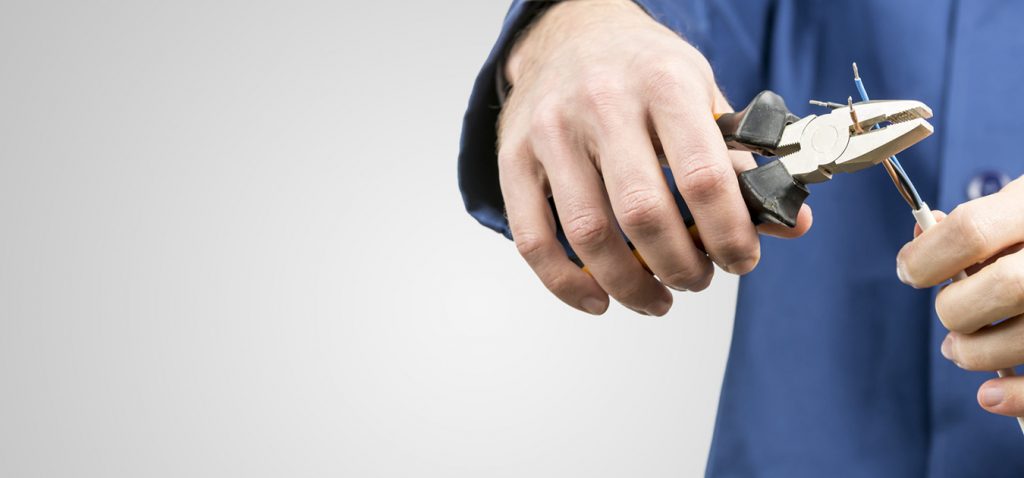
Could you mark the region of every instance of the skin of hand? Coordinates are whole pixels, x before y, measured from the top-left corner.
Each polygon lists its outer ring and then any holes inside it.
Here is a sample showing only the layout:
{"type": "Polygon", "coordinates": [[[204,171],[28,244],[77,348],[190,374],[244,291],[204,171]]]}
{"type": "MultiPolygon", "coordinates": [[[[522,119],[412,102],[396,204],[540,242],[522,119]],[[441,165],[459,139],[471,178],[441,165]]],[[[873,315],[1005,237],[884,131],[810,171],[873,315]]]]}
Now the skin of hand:
{"type": "Polygon", "coordinates": [[[804,206],[793,229],[775,225],[753,226],[739,190],[737,173],[757,166],[749,153],[728,151],[712,114],[733,111],[715,83],[710,64],[696,49],[629,0],[563,1],[549,8],[515,44],[505,64],[506,77],[513,87],[500,116],[498,159],[501,188],[512,233],[519,252],[551,292],[570,306],[599,316],[607,309],[610,296],[637,313],[660,316],[669,311],[674,298],[668,289],[700,291],[710,285],[714,262],[730,273],[744,274],[754,269],[760,258],[758,232],[784,237],[799,237],[811,226],[811,210],[804,206]],[[694,217],[707,254],[697,248],[687,231],[661,170],[658,154],[662,152],[694,217]],[[553,197],[565,235],[590,272],[573,265],[556,238],[556,225],[548,200],[553,197]],[[630,239],[656,276],[649,274],[630,251],[619,229],[630,239]]]}
{"type": "MultiPolygon", "coordinates": [[[[917,229],[917,237],[902,248],[897,259],[897,270],[901,281],[914,287],[921,288],[942,284],[962,270],[967,270],[968,278],[949,284],[936,297],[936,312],[943,325],[950,331],[941,346],[942,355],[964,369],[975,371],[992,371],[1024,364],[1024,199],[1024,176],[1010,183],[1000,192],[968,202],[955,208],[948,216],[935,212],[939,223],[924,233],[917,229]]],[[[1024,416],[1024,376],[991,379],[979,388],[978,402],[986,411],[1007,416],[1024,416]]]]}

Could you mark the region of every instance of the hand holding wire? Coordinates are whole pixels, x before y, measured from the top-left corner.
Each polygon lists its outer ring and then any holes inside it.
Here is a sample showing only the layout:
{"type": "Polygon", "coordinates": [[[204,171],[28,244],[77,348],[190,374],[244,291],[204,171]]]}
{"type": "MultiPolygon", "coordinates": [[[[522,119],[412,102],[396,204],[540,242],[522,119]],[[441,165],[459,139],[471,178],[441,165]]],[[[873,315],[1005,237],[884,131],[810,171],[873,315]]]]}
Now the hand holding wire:
{"type": "Polygon", "coordinates": [[[1024,256],[1020,244],[1024,239],[1022,232],[1024,223],[1024,180],[1018,180],[999,193],[966,204],[956,209],[947,217],[942,212],[914,211],[920,227],[918,237],[902,249],[898,257],[898,275],[902,281],[915,287],[929,287],[947,282],[952,276],[952,282],[936,295],[936,312],[944,326],[950,331],[941,347],[942,354],[962,369],[975,371],[998,371],[1000,378],[988,381],[979,388],[978,403],[992,413],[1017,417],[1024,431],[1024,377],[1015,377],[1014,366],[1024,363],[1024,352],[1019,345],[1024,332],[1024,256]]]}
{"type": "MultiPolygon", "coordinates": [[[[959,283],[957,287],[951,286],[940,293],[937,299],[936,310],[944,325],[951,331],[942,345],[942,353],[946,358],[954,361],[960,367],[975,370],[996,370],[1000,378],[986,383],[979,390],[978,400],[983,407],[994,413],[1016,416],[1020,428],[1024,433],[1024,377],[1016,378],[1014,366],[1024,362],[1024,353],[1008,361],[1000,362],[996,367],[986,368],[983,360],[966,362],[965,356],[976,357],[968,352],[956,353],[954,343],[964,343],[968,341],[963,340],[956,342],[957,326],[950,323],[950,315],[940,312],[940,304],[944,303],[942,299],[949,296],[950,290],[956,291],[963,290],[959,283]],[[1017,405],[1006,405],[1007,394],[997,381],[1004,381],[1020,390],[1014,401],[1017,405]]],[[[893,156],[882,163],[898,191],[910,207],[919,228],[918,235],[937,225],[936,215],[922,199],[897,158],[893,156]]],[[[978,327],[968,327],[969,333],[963,337],[982,338],[981,343],[993,341],[984,339],[995,335],[1003,337],[1007,335],[992,331],[1021,328],[1020,335],[1024,335],[1024,315],[1004,321],[995,326],[987,328],[981,333],[977,329],[1009,316],[1024,314],[1024,257],[1017,266],[1020,275],[1019,286],[1014,289],[1020,294],[1009,293],[1010,298],[1003,297],[999,298],[1021,304],[1020,310],[1012,310],[995,318],[990,317],[988,323],[974,324],[978,327]],[[978,335],[969,335],[977,331],[978,335]],[[1007,326],[1002,325],[1008,323],[1012,324],[1007,326]]],[[[968,266],[980,262],[966,263],[959,267],[955,267],[952,273],[933,283],[926,282],[916,283],[910,277],[904,257],[914,252],[906,252],[913,242],[901,251],[898,261],[897,273],[901,281],[919,287],[936,285],[947,280],[955,282],[967,280],[968,277],[964,269],[968,266]]],[[[870,100],[859,73],[857,64],[853,62],[854,82],[862,101],[870,100]]],[[[939,254],[935,257],[934,250],[932,254],[923,253],[928,257],[925,261],[948,259],[951,255],[939,254]]],[[[963,302],[973,307],[976,301],[973,296],[965,297],[963,302]]],[[[952,240],[938,243],[947,247],[960,241],[952,240]]],[[[979,227],[965,229],[980,235],[979,227]]],[[[991,255],[975,259],[998,260],[991,255]]],[[[1024,217],[1024,209],[1017,212],[1016,218],[1024,217]]],[[[1016,205],[1024,203],[1021,198],[1009,204],[1016,205]]],[[[972,350],[977,354],[984,353],[985,348],[972,350]]],[[[985,290],[1001,290],[998,284],[993,284],[994,289],[990,288],[985,290]]],[[[970,215],[967,213],[959,213],[957,217],[970,215]]],[[[1024,243],[1024,237],[1020,237],[1017,242],[1024,243]]],[[[970,284],[976,284],[981,280],[974,280],[970,284]]],[[[939,217],[946,217],[939,211],[939,217]]],[[[994,251],[1000,254],[1006,251],[994,251]]],[[[933,266],[937,262],[930,262],[933,266]]],[[[854,114],[851,105],[851,114],[854,114]]]]}

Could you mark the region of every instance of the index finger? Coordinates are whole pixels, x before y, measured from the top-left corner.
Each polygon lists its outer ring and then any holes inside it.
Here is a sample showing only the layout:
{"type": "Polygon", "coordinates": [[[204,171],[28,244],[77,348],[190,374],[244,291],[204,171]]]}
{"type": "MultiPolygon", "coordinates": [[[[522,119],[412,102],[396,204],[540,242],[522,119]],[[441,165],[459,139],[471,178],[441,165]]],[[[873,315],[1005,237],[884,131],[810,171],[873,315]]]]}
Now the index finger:
{"type": "Polygon", "coordinates": [[[920,288],[934,286],[1024,240],[1024,203],[1024,184],[1010,183],[1002,192],[974,200],[957,207],[943,220],[903,247],[897,258],[897,268],[900,279],[909,285],[920,288]]]}

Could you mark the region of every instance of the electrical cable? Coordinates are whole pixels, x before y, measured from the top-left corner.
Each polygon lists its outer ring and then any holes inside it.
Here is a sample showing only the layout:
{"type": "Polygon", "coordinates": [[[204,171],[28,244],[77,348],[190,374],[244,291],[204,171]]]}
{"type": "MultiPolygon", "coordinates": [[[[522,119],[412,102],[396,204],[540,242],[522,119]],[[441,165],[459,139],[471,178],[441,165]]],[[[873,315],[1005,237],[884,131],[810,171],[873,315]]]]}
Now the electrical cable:
{"type": "MultiPolygon", "coordinates": [[[[882,162],[897,188],[912,210],[918,210],[924,204],[919,194],[895,155],[882,162]]],[[[854,74],[854,82],[859,95],[862,101],[870,101],[870,98],[864,86],[856,62],[852,66],[854,74]]],[[[877,123],[872,129],[876,129],[880,127],[877,123]]]]}
{"type": "MultiPolygon", "coordinates": [[[[914,218],[924,232],[938,223],[928,205],[922,200],[896,157],[892,156],[884,161],[883,165],[901,194],[911,207],[914,218]]],[[[862,101],[869,101],[869,97],[861,79],[856,63],[853,63],[854,82],[862,101]]],[[[999,378],[1016,376],[1016,372],[1013,367],[997,370],[999,378]]],[[[967,278],[966,273],[962,271],[952,278],[953,283],[967,278]]],[[[1024,417],[1016,417],[1023,434],[1024,432],[1024,417]]]]}

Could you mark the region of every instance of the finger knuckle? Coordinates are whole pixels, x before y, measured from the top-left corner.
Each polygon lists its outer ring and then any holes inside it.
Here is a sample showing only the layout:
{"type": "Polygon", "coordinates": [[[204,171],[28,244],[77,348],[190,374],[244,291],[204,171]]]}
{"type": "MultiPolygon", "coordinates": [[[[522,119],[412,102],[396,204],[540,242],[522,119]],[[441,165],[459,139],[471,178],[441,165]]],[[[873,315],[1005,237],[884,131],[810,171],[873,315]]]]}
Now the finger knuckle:
{"type": "MultiPolygon", "coordinates": [[[[679,185],[687,201],[702,203],[712,200],[724,190],[730,179],[731,170],[726,165],[716,161],[701,161],[685,169],[679,181],[679,185]]],[[[690,155],[705,155],[707,152],[695,151],[690,155]]]]}
{"type": "Polygon", "coordinates": [[[625,87],[621,83],[607,75],[591,75],[584,83],[581,93],[583,105],[595,118],[599,125],[607,129],[616,126],[622,119],[625,108],[627,96],[625,87]]]}
{"type": "Polygon", "coordinates": [[[584,99],[591,105],[595,105],[599,106],[609,104],[616,104],[623,98],[625,91],[624,85],[613,75],[605,73],[591,73],[585,76],[581,91],[584,99]]]}
{"type": "Polygon", "coordinates": [[[973,254],[980,254],[988,249],[990,242],[989,234],[987,230],[988,224],[983,220],[983,216],[973,204],[964,204],[954,209],[950,215],[949,219],[952,219],[957,234],[960,239],[965,250],[973,254]]]}
{"type": "MultiPolygon", "coordinates": [[[[719,251],[718,254],[720,261],[727,265],[736,265],[752,263],[756,263],[760,258],[760,251],[759,242],[756,237],[749,237],[743,234],[731,234],[716,240],[716,245],[719,251]]],[[[736,272],[750,272],[745,270],[736,272]]]]}
{"type": "Polygon", "coordinates": [[[672,85],[681,85],[686,82],[688,70],[677,61],[670,59],[658,58],[647,62],[646,72],[648,77],[648,82],[653,85],[655,84],[672,85]]]}
{"type": "Polygon", "coordinates": [[[989,348],[976,346],[973,342],[962,336],[956,340],[955,353],[956,363],[962,368],[974,371],[986,370],[992,368],[992,357],[989,348]]]}
{"type": "Polygon", "coordinates": [[[666,201],[655,191],[647,189],[633,189],[624,194],[622,200],[623,204],[622,213],[619,219],[622,226],[629,231],[641,234],[653,234],[659,232],[665,226],[665,217],[668,211],[666,201]]]}
{"type": "Polygon", "coordinates": [[[571,276],[567,274],[557,273],[546,277],[542,277],[542,281],[547,289],[553,294],[561,298],[566,298],[575,288],[571,276]]]}
{"type": "Polygon", "coordinates": [[[1014,307],[1018,309],[1024,306],[1024,260],[1015,257],[1011,258],[1007,257],[996,261],[995,280],[1005,288],[1005,296],[1014,307]]]}
{"type": "Polygon", "coordinates": [[[652,64],[648,67],[646,86],[646,92],[650,100],[654,102],[668,101],[676,98],[682,93],[692,89],[690,74],[676,62],[668,61],[660,61],[652,64]]]}
{"type": "Polygon", "coordinates": [[[715,76],[710,62],[702,55],[697,52],[697,59],[693,63],[697,71],[707,80],[709,85],[715,85],[715,76]]]}
{"type": "Polygon", "coordinates": [[[560,141],[564,139],[569,129],[569,124],[568,117],[563,107],[558,103],[551,101],[540,104],[536,107],[531,117],[530,128],[531,135],[535,140],[543,142],[560,141]]]}
{"type": "Polygon", "coordinates": [[[683,54],[685,60],[687,65],[704,73],[710,74],[712,71],[712,67],[709,61],[701,51],[692,45],[687,44],[683,54]]]}
{"type": "Polygon", "coordinates": [[[601,213],[591,210],[585,210],[576,213],[567,219],[564,226],[566,235],[575,247],[586,250],[594,250],[605,244],[611,237],[611,229],[609,220],[601,213]]]}
{"type": "Polygon", "coordinates": [[[518,102],[509,101],[501,110],[498,114],[497,129],[499,140],[504,141],[507,132],[515,130],[521,123],[521,121],[524,116],[522,112],[523,109],[518,106],[518,102]]]}
{"type": "Polygon", "coordinates": [[[513,153],[511,148],[506,145],[501,145],[498,150],[497,157],[497,163],[500,170],[504,169],[510,166],[516,162],[516,157],[513,153]]]}
{"type": "Polygon", "coordinates": [[[530,233],[520,233],[513,236],[517,250],[521,256],[529,262],[533,262],[541,257],[548,246],[548,242],[538,235],[530,233]]]}
{"type": "Polygon", "coordinates": [[[678,288],[682,288],[693,291],[697,291],[702,290],[709,285],[711,276],[710,268],[696,267],[688,267],[683,269],[670,273],[660,279],[666,284],[678,288]]]}
{"type": "Polygon", "coordinates": [[[935,310],[940,322],[947,330],[960,332],[964,332],[961,327],[958,326],[959,322],[951,309],[948,297],[949,289],[945,289],[938,294],[936,298],[935,310]]]}
{"type": "Polygon", "coordinates": [[[497,156],[497,161],[500,171],[523,163],[521,163],[527,156],[523,150],[522,145],[517,142],[510,142],[506,143],[502,143],[498,149],[497,156]]]}
{"type": "Polygon", "coordinates": [[[942,310],[936,305],[936,313],[941,323],[947,330],[963,334],[967,334],[977,331],[976,327],[972,327],[965,323],[959,316],[952,313],[947,310],[942,310]]]}
{"type": "Polygon", "coordinates": [[[613,297],[618,301],[625,305],[637,308],[643,309],[648,305],[645,300],[645,292],[644,288],[639,281],[620,281],[611,287],[609,293],[613,297]]]}

